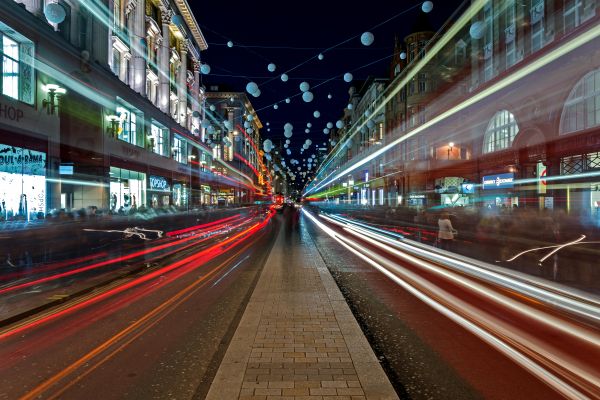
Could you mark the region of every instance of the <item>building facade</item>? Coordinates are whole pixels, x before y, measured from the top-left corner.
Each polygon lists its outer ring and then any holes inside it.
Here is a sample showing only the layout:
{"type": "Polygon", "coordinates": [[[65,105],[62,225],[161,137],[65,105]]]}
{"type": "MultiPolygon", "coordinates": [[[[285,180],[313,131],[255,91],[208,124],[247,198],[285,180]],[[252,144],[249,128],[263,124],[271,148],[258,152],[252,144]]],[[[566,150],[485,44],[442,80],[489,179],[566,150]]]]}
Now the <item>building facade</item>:
{"type": "Polygon", "coordinates": [[[205,107],[206,97],[202,81],[202,70],[209,71],[199,58],[207,44],[186,0],[108,0],[91,2],[80,0],[14,0],[0,3],[0,36],[3,47],[3,64],[0,127],[0,146],[6,156],[2,170],[3,219],[24,219],[41,218],[53,210],[91,208],[114,213],[126,213],[142,208],[167,208],[187,209],[201,205],[223,203],[219,195],[225,187],[239,196],[226,199],[224,203],[241,203],[251,199],[260,188],[257,181],[236,168],[230,161],[218,155],[206,140],[207,132],[223,121],[209,121],[205,107]],[[17,182],[24,188],[15,195],[14,187],[17,182]]]}
{"type": "Polygon", "coordinates": [[[559,208],[566,211],[598,216],[600,202],[598,189],[599,115],[600,94],[598,83],[600,67],[599,4],[595,0],[563,1],[554,0],[504,1],[472,1],[456,20],[431,41],[421,32],[408,36],[402,44],[398,43],[395,52],[406,54],[407,58],[396,57],[391,73],[393,80],[379,100],[385,108],[386,130],[381,153],[362,152],[344,161],[344,142],[361,136],[359,128],[350,129],[330,155],[316,181],[308,189],[308,193],[344,193],[343,184],[351,174],[355,182],[362,169],[380,155],[385,156],[384,167],[387,206],[440,207],[458,206],[559,208]],[[426,41],[416,58],[410,59],[411,43],[422,41],[426,41]],[[334,159],[344,162],[327,162],[334,159]]]}

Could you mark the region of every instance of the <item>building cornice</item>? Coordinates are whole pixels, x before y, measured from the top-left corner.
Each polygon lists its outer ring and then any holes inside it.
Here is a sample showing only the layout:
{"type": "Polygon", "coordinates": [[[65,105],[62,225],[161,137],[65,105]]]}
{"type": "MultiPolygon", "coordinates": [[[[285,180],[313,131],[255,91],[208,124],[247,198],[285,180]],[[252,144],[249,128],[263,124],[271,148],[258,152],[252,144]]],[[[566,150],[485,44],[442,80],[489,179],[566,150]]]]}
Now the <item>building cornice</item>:
{"type": "Polygon", "coordinates": [[[199,25],[195,18],[187,1],[188,0],[173,0],[185,21],[192,34],[193,37],[196,42],[201,50],[205,50],[209,47],[200,29],[199,25]]]}

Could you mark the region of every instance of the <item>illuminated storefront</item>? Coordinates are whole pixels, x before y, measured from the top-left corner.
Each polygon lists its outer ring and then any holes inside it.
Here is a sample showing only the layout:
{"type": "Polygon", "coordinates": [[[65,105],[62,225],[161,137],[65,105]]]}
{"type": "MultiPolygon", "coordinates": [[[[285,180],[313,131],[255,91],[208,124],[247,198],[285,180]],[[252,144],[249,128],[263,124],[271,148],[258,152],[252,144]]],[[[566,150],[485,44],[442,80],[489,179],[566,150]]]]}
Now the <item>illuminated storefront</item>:
{"type": "Polygon", "coordinates": [[[110,202],[109,207],[111,212],[126,213],[136,209],[142,205],[146,204],[146,174],[141,172],[133,171],[115,167],[110,167],[110,202]]]}
{"type": "Polygon", "coordinates": [[[154,175],[150,175],[148,181],[148,194],[150,202],[149,205],[152,208],[164,208],[170,206],[171,192],[171,187],[167,178],[160,176],[154,175]]]}
{"type": "Polygon", "coordinates": [[[483,196],[485,206],[490,207],[511,207],[519,205],[519,199],[517,195],[511,192],[514,186],[515,177],[514,173],[504,173],[499,174],[483,176],[482,181],[482,187],[485,192],[483,196]]]}
{"type": "Polygon", "coordinates": [[[21,219],[28,220],[43,218],[46,212],[46,153],[17,147],[0,144],[0,219],[5,220],[21,219]]]}
{"type": "Polygon", "coordinates": [[[182,182],[174,181],[173,186],[172,195],[173,193],[173,206],[180,207],[184,208],[188,206],[189,200],[189,188],[187,184],[182,182]]]}

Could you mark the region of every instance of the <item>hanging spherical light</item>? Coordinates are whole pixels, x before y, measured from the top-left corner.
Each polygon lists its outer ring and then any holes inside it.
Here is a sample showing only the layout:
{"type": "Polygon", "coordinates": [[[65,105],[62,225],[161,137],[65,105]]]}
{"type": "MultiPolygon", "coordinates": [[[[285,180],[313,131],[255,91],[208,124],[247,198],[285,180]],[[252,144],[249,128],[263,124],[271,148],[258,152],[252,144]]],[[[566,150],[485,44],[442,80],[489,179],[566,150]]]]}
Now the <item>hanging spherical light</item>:
{"type": "Polygon", "coordinates": [[[485,32],[485,26],[484,22],[480,21],[475,21],[471,26],[469,30],[470,36],[474,39],[480,39],[484,36],[485,32]]]}
{"type": "Polygon", "coordinates": [[[276,69],[276,65],[273,63],[269,63],[267,67],[268,71],[270,72],[274,72],[276,69]]]}
{"type": "Polygon", "coordinates": [[[361,43],[365,46],[370,46],[374,41],[374,35],[370,32],[365,32],[361,35],[360,39],[361,43]]]}
{"type": "Polygon", "coordinates": [[[332,99],[332,95],[330,94],[328,94],[327,97],[328,99],[332,99]]]}
{"type": "Polygon", "coordinates": [[[328,129],[332,129],[333,127],[333,123],[329,122],[326,124],[326,125],[328,129]]]}
{"type": "Polygon", "coordinates": [[[323,131],[324,134],[328,134],[330,133],[330,129],[326,128],[324,128],[323,131]]]}
{"type": "Polygon", "coordinates": [[[319,60],[323,60],[324,59],[324,55],[321,53],[317,56],[319,60]]]}
{"type": "Polygon", "coordinates": [[[336,123],[336,127],[339,129],[343,128],[344,126],[344,124],[342,120],[338,120],[336,123]]]}
{"type": "Polygon", "coordinates": [[[400,54],[400,58],[403,60],[404,60],[408,57],[407,56],[406,52],[402,51],[400,54]]]}
{"type": "Polygon", "coordinates": [[[302,92],[305,92],[309,90],[310,88],[310,86],[308,82],[302,81],[304,82],[300,83],[299,87],[302,92]]]}
{"type": "Polygon", "coordinates": [[[308,103],[312,101],[314,98],[313,92],[307,91],[303,93],[302,96],[303,101],[308,103]]]}
{"type": "Polygon", "coordinates": [[[209,111],[215,111],[216,109],[215,105],[210,105],[209,109],[211,110],[209,111]]]}
{"type": "Polygon", "coordinates": [[[202,64],[200,68],[200,72],[204,75],[208,75],[211,71],[211,67],[207,64],[202,64]]]}
{"type": "Polygon", "coordinates": [[[353,79],[353,75],[351,73],[347,72],[348,73],[345,73],[343,77],[344,81],[348,83],[352,81],[353,79]]]}
{"type": "Polygon", "coordinates": [[[274,109],[278,109],[279,107],[276,103],[273,107],[274,109]]]}
{"type": "Polygon", "coordinates": [[[48,22],[55,24],[60,24],[65,21],[66,15],[66,10],[61,4],[57,3],[51,3],[46,5],[44,9],[44,15],[48,22]]]}
{"type": "Polygon", "coordinates": [[[231,48],[233,47],[233,43],[232,41],[228,41],[227,44],[228,47],[231,48]]]}
{"type": "Polygon", "coordinates": [[[286,98],[285,101],[288,105],[291,101],[290,98],[286,98]]]}
{"type": "Polygon", "coordinates": [[[313,114],[314,118],[318,118],[320,117],[320,113],[318,110],[316,112],[315,110],[313,114]]]}
{"type": "Polygon", "coordinates": [[[433,7],[433,3],[430,1],[425,1],[424,3],[423,1],[422,8],[421,6],[423,12],[426,13],[428,13],[432,11],[433,7]]]}
{"type": "Polygon", "coordinates": [[[281,79],[283,82],[287,82],[289,78],[287,74],[283,73],[280,78],[281,78],[281,79]]]}
{"type": "Polygon", "coordinates": [[[251,94],[255,93],[258,89],[258,85],[254,82],[249,82],[246,86],[246,91],[250,94],[251,94]]]}
{"type": "Polygon", "coordinates": [[[348,111],[349,110],[352,110],[353,108],[353,104],[351,103],[350,102],[347,106],[348,111]]]}

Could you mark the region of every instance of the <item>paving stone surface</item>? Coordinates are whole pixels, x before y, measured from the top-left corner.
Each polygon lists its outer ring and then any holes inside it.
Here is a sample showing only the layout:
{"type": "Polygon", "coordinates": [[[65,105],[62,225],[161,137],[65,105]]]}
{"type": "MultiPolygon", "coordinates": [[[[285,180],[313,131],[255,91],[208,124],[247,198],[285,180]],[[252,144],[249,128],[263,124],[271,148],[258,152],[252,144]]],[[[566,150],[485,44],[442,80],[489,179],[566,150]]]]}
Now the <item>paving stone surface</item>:
{"type": "Polygon", "coordinates": [[[258,283],[207,395],[208,400],[234,399],[247,400],[303,399],[310,400],[385,400],[398,398],[332,277],[303,225],[311,222],[302,217],[299,229],[295,230],[286,225],[281,228],[275,245],[266,263],[258,283]]]}

